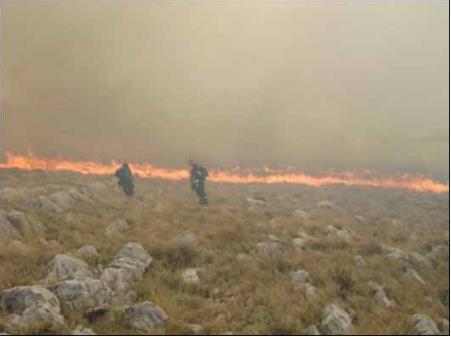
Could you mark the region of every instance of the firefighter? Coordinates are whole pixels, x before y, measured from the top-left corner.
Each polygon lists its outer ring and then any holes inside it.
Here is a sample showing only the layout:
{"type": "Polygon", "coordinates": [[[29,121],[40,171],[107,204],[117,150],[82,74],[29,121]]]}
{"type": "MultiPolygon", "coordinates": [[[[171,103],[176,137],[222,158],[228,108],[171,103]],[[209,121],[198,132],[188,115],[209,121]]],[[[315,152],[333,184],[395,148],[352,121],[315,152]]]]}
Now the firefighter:
{"type": "Polygon", "coordinates": [[[133,176],[128,164],[124,163],[120,168],[116,170],[115,174],[118,179],[118,185],[122,187],[123,191],[127,197],[132,197],[134,193],[134,187],[133,176]]]}
{"type": "Polygon", "coordinates": [[[205,180],[208,175],[208,171],[204,167],[197,163],[197,161],[193,159],[189,159],[189,163],[191,167],[190,176],[191,189],[195,191],[199,199],[199,203],[202,205],[207,205],[208,201],[205,190],[205,180]]]}

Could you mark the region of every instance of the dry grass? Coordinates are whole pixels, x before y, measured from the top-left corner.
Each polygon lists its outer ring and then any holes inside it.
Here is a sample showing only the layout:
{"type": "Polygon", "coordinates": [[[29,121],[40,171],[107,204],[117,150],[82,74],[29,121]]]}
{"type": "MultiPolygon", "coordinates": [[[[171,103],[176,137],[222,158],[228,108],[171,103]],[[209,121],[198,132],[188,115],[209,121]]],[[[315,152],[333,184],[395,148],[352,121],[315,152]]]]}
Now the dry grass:
{"type": "MultiPolygon", "coordinates": [[[[386,213],[387,201],[394,202],[390,191],[347,189],[315,189],[306,187],[208,184],[212,204],[207,208],[198,206],[187,184],[137,180],[136,198],[128,202],[116,189],[94,205],[79,204],[68,214],[49,214],[38,212],[29,213],[46,226],[42,236],[49,242],[56,241],[56,245],[46,245],[36,237],[30,236],[22,240],[28,245],[28,251],[19,253],[6,244],[0,246],[0,290],[19,285],[37,284],[45,275],[47,262],[57,253],[73,253],[84,244],[95,245],[101,256],[88,262],[93,266],[99,263],[106,264],[122,245],[131,241],[140,242],[152,255],[154,262],[135,288],[140,301],[149,300],[163,308],[170,318],[167,326],[149,331],[132,331],[123,325],[121,308],[114,308],[104,317],[91,323],[80,315],[68,315],[69,328],[81,323],[99,333],[126,334],[145,333],[189,334],[191,330],[187,324],[201,324],[205,334],[219,334],[229,331],[241,334],[301,334],[308,325],[321,323],[321,308],[333,301],[354,314],[354,332],[360,334],[390,334],[411,333],[407,320],[410,314],[419,312],[430,315],[434,319],[449,318],[449,267],[447,259],[439,260],[433,269],[416,265],[417,272],[426,280],[426,285],[417,284],[402,277],[406,261],[391,261],[384,257],[382,244],[425,253],[434,245],[449,241],[448,228],[427,224],[428,211],[397,212],[396,216],[386,213]],[[288,273],[300,269],[308,270],[318,291],[316,299],[307,300],[302,290],[293,286],[288,273]],[[375,302],[366,284],[370,280],[382,284],[389,298],[394,299],[398,306],[392,310],[375,302]],[[273,254],[261,254],[255,248],[257,243],[267,241],[269,234],[276,236],[282,250],[273,254]],[[105,227],[116,218],[125,218],[129,225],[128,229],[114,237],[105,236],[105,227]],[[261,210],[249,210],[244,198],[257,193],[271,201],[271,205],[261,210]],[[325,233],[325,226],[351,227],[354,233],[351,241],[346,241],[325,233]],[[200,284],[189,285],[183,282],[181,276],[183,268],[202,268],[200,284]],[[297,251],[291,243],[299,229],[318,240],[308,243],[305,250],[297,251]],[[345,212],[315,209],[315,204],[323,199],[340,200],[345,212]],[[193,245],[179,245],[170,240],[177,234],[188,230],[196,234],[197,242],[193,245]],[[291,212],[298,208],[308,211],[310,218],[302,221],[291,218],[291,212]],[[357,268],[354,255],[363,255],[366,267],[357,268]],[[274,198],[285,193],[297,200],[284,202],[274,198]],[[387,219],[401,218],[402,227],[394,228],[387,219]],[[359,223],[353,218],[356,213],[367,217],[367,223],[359,223]],[[238,260],[236,254],[246,254],[249,258],[238,260]],[[427,298],[434,299],[442,304],[431,304],[427,298]],[[270,221],[276,217],[282,224],[270,221]]],[[[39,175],[40,185],[51,182],[77,185],[89,183],[93,178],[74,175],[39,175]]],[[[16,173],[25,177],[10,185],[17,187],[22,185],[37,186],[37,175],[16,173]]],[[[1,204],[4,210],[25,210],[19,202],[1,204]]],[[[401,209],[410,210],[409,201],[400,194],[396,199],[401,209]]],[[[447,202],[445,198],[408,194],[416,198],[430,199],[439,204],[447,202]]],[[[445,208],[441,215],[447,217],[445,208]]]]}

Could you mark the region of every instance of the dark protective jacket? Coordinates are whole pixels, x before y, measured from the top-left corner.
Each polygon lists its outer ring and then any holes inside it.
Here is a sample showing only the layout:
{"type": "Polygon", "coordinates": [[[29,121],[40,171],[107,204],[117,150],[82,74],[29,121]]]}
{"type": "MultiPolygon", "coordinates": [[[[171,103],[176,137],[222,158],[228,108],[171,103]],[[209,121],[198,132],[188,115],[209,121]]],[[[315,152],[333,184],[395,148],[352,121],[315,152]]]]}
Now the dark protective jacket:
{"type": "Polygon", "coordinates": [[[203,184],[205,180],[208,176],[208,171],[202,166],[198,164],[194,164],[191,169],[190,176],[191,187],[194,189],[198,186],[203,184]]]}
{"type": "Polygon", "coordinates": [[[130,196],[133,195],[133,191],[134,187],[133,177],[130,169],[128,165],[123,165],[123,166],[115,171],[115,175],[117,176],[119,180],[118,183],[122,188],[124,191],[124,193],[130,196]]]}

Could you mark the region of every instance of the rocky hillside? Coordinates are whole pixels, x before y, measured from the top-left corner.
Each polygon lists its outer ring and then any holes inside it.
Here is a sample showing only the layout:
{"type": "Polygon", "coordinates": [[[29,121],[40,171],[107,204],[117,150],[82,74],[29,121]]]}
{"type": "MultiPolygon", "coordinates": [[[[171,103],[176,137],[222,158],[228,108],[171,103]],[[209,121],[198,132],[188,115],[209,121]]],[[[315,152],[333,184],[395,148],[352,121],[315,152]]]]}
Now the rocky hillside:
{"type": "Polygon", "coordinates": [[[127,201],[111,177],[93,177],[64,172],[26,172],[15,170],[2,170],[0,176],[0,333],[130,334],[134,333],[241,334],[449,334],[449,196],[381,189],[337,187],[314,188],[302,186],[207,184],[211,203],[207,208],[199,206],[187,182],[137,180],[136,197],[127,201]]]}

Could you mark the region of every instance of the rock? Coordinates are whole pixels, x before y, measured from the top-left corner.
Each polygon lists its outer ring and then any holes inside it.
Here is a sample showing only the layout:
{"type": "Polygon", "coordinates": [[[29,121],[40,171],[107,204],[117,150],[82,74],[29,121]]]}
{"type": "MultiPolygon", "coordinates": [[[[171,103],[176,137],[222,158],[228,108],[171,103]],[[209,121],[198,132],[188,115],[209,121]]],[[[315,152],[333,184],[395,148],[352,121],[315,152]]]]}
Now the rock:
{"type": "Polygon", "coordinates": [[[296,285],[299,286],[304,287],[305,283],[309,282],[311,280],[309,272],[308,272],[304,270],[299,270],[297,271],[293,271],[289,273],[292,282],[296,285]]]}
{"type": "Polygon", "coordinates": [[[85,328],[81,326],[77,326],[71,333],[71,335],[79,336],[80,335],[96,335],[96,334],[93,330],[89,328],[85,328]]]}
{"type": "Polygon", "coordinates": [[[110,303],[113,294],[107,283],[102,280],[86,277],[78,277],[76,278],[63,281],[52,287],[52,291],[56,294],[61,304],[73,310],[78,310],[102,306],[106,306],[110,303]]]}
{"type": "Polygon", "coordinates": [[[199,281],[199,277],[197,271],[197,269],[193,268],[188,268],[190,269],[185,269],[182,274],[182,278],[183,282],[188,283],[198,283],[199,281]]]}
{"type": "Polygon", "coordinates": [[[81,277],[92,277],[92,273],[91,273],[87,264],[83,261],[74,257],[67,255],[62,254],[58,254],[49,262],[48,267],[48,272],[46,277],[46,281],[50,283],[57,281],[65,280],[70,278],[81,277]]]}
{"type": "Polygon", "coordinates": [[[25,255],[29,254],[31,250],[30,249],[27,245],[22,242],[18,240],[13,240],[9,245],[12,250],[13,251],[17,254],[21,255],[25,255]]]}
{"type": "Polygon", "coordinates": [[[276,242],[280,242],[280,239],[276,236],[271,234],[270,233],[267,237],[269,241],[276,242]]]}
{"type": "Polygon", "coordinates": [[[20,286],[3,291],[0,295],[0,311],[11,314],[7,320],[7,324],[14,330],[18,330],[24,333],[44,330],[57,331],[65,326],[64,318],[60,315],[60,304],[58,298],[48,290],[39,286],[20,286]]]}
{"type": "Polygon", "coordinates": [[[15,211],[11,211],[7,213],[6,217],[11,224],[19,231],[21,235],[25,236],[28,235],[33,234],[34,230],[34,229],[23,212],[15,211]]]}
{"type": "Polygon", "coordinates": [[[124,219],[120,218],[113,221],[106,227],[106,235],[110,237],[117,235],[126,231],[129,227],[128,222],[124,219]]]}
{"type": "Polygon", "coordinates": [[[439,258],[443,258],[444,260],[448,260],[449,258],[449,246],[442,244],[438,245],[434,245],[431,249],[425,256],[432,264],[436,263],[439,258]]]}
{"type": "Polygon", "coordinates": [[[78,188],[74,187],[70,189],[69,188],[68,192],[73,199],[77,201],[81,201],[86,202],[92,204],[92,200],[87,196],[82,193],[78,188]]]}
{"type": "Polygon", "coordinates": [[[315,298],[317,294],[317,288],[312,285],[311,283],[307,282],[304,286],[304,294],[306,298],[310,300],[315,298]]]}
{"type": "Polygon", "coordinates": [[[84,189],[83,187],[79,190],[84,194],[86,194],[95,197],[100,198],[105,195],[108,191],[108,187],[104,183],[97,181],[87,185],[84,189]]]}
{"type": "Polygon", "coordinates": [[[310,242],[317,242],[318,240],[314,237],[309,235],[303,231],[299,230],[297,234],[299,236],[295,238],[292,241],[293,244],[296,249],[301,250],[306,249],[307,244],[310,242]]]}
{"type": "Polygon", "coordinates": [[[302,238],[294,238],[292,241],[293,244],[296,249],[301,250],[305,249],[306,248],[307,240],[306,240],[302,238]]]}
{"type": "Polygon", "coordinates": [[[124,314],[124,318],[126,325],[130,327],[135,329],[144,330],[161,326],[165,325],[168,318],[167,314],[160,308],[156,305],[148,301],[130,306],[125,310],[124,314]]]}
{"type": "Polygon", "coordinates": [[[54,202],[58,205],[63,209],[65,210],[69,209],[74,205],[75,201],[74,199],[69,192],[65,191],[58,191],[60,192],[56,192],[49,195],[49,199],[54,202]]]}
{"type": "Polygon", "coordinates": [[[8,289],[1,292],[0,301],[0,310],[5,311],[10,313],[21,314],[26,308],[39,306],[44,304],[48,304],[58,310],[60,303],[56,296],[48,290],[39,286],[20,286],[14,288],[8,289]]]}
{"type": "Polygon", "coordinates": [[[280,245],[279,243],[270,241],[271,242],[258,242],[256,246],[258,251],[262,253],[276,253],[280,252],[280,245]]]}
{"type": "Polygon", "coordinates": [[[411,325],[412,325],[417,334],[422,335],[436,335],[440,334],[440,333],[436,325],[433,320],[429,317],[425,315],[419,314],[415,314],[410,317],[409,321],[411,325]]]}
{"type": "Polygon", "coordinates": [[[440,319],[438,323],[439,327],[442,332],[442,333],[450,335],[448,334],[450,333],[449,320],[444,318],[442,319],[440,319]]]}
{"type": "Polygon", "coordinates": [[[138,243],[128,243],[120,249],[109,266],[109,267],[104,270],[100,278],[105,281],[111,289],[117,293],[124,292],[129,289],[132,284],[142,278],[142,275],[149,266],[153,259],[145,249],[138,243]]]}
{"type": "Polygon", "coordinates": [[[363,225],[367,224],[367,221],[363,216],[359,215],[355,215],[354,218],[359,224],[363,224],[363,225]]]}
{"type": "Polygon", "coordinates": [[[239,253],[238,253],[236,257],[237,260],[240,261],[247,262],[252,260],[252,258],[249,254],[239,253]]]}
{"type": "Polygon", "coordinates": [[[76,255],[82,258],[87,259],[91,259],[97,257],[98,255],[97,251],[95,247],[91,245],[85,245],[83,246],[77,250],[76,255]]]}
{"type": "Polygon", "coordinates": [[[406,268],[405,271],[405,275],[408,279],[413,280],[422,284],[425,284],[424,280],[423,280],[413,268],[406,268]]]}
{"type": "Polygon", "coordinates": [[[108,312],[109,311],[108,307],[104,306],[98,306],[100,307],[96,307],[90,308],[84,312],[84,318],[85,318],[90,322],[88,323],[93,323],[98,319],[101,317],[105,316],[108,312]]]}
{"type": "Polygon", "coordinates": [[[316,206],[318,208],[331,210],[342,211],[343,209],[335,204],[334,202],[328,200],[325,200],[318,202],[316,206]]]}
{"type": "Polygon", "coordinates": [[[358,256],[354,256],[354,259],[358,267],[363,267],[367,264],[366,263],[362,256],[360,255],[356,255],[358,256]]]}
{"type": "Polygon", "coordinates": [[[175,243],[181,245],[187,245],[192,246],[190,245],[195,245],[197,241],[197,236],[193,233],[190,231],[185,231],[176,235],[172,240],[175,243]]]}
{"type": "Polygon", "coordinates": [[[377,302],[382,304],[386,306],[387,307],[393,307],[395,306],[395,302],[389,299],[388,298],[382,286],[372,281],[368,281],[368,285],[374,292],[374,297],[377,302]]]}
{"type": "Polygon", "coordinates": [[[15,226],[13,226],[7,218],[0,213],[0,241],[3,239],[8,239],[21,236],[20,235],[20,233],[15,226]]]}
{"type": "Polygon", "coordinates": [[[203,327],[201,325],[195,324],[187,324],[185,325],[184,325],[192,334],[197,335],[202,335],[203,333],[203,327]]]}
{"type": "Polygon", "coordinates": [[[351,240],[352,236],[352,231],[351,229],[346,227],[341,229],[333,225],[329,225],[326,227],[326,231],[329,235],[333,235],[347,242],[348,242],[351,240]]]}
{"type": "Polygon", "coordinates": [[[316,326],[317,325],[311,325],[309,326],[305,329],[303,333],[306,335],[320,335],[320,333],[316,326]]]}
{"type": "Polygon", "coordinates": [[[10,316],[10,320],[8,324],[13,330],[20,331],[23,333],[34,333],[42,331],[53,332],[57,332],[65,327],[64,317],[58,312],[54,310],[54,308],[47,304],[43,304],[42,306],[29,308],[24,310],[21,315],[14,314],[10,316]]]}
{"type": "Polygon", "coordinates": [[[304,211],[300,209],[297,209],[293,211],[292,214],[293,217],[298,220],[304,220],[302,221],[308,220],[308,214],[304,211]]]}
{"type": "Polygon", "coordinates": [[[334,335],[343,334],[349,334],[352,328],[352,321],[350,316],[342,309],[338,305],[334,304],[329,304],[324,308],[322,312],[322,316],[321,329],[323,333],[328,334],[334,335]]]}
{"type": "Polygon", "coordinates": [[[4,201],[11,202],[20,197],[20,192],[15,189],[8,187],[6,187],[0,190],[0,199],[4,201]]]}
{"type": "Polygon", "coordinates": [[[430,261],[423,255],[419,253],[415,252],[411,253],[408,253],[407,256],[408,261],[413,264],[427,266],[425,267],[432,268],[432,265],[430,261]]]}
{"type": "Polygon", "coordinates": [[[385,255],[385,256],[390,259],[397,260],[404,260],[408,261],[409,259],[409,255],[399,248],[393,247],[383,246],[383,249],[389,253],[385,255]]]}
{"type": "Polygon", "coordinates": [[[43,195],[41,195],[36,198],[30,201],[27,205],[29,207],[39,209],[46,212],[52,212],[61,213],[63,212],[63,208],[54,202],[50,200],[47,196],[43,195]]]}
{"type": "Polygon", "coordinates": [[[432,296],[427,296],[424,298],[426,303],[432,308],[440,310],[444,310],[446,309],[441,300],[436,297],[432,296]]]}
{"type": "Polygon", "coordinates": [[[262,207],[269,205],[268,201],[265,199],[261,197],[249,197],[245,199],[252,207],[259,206],[264,206],[262,207]]]}

